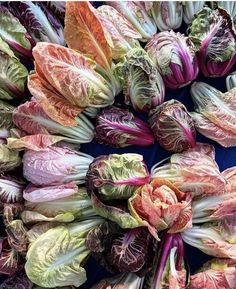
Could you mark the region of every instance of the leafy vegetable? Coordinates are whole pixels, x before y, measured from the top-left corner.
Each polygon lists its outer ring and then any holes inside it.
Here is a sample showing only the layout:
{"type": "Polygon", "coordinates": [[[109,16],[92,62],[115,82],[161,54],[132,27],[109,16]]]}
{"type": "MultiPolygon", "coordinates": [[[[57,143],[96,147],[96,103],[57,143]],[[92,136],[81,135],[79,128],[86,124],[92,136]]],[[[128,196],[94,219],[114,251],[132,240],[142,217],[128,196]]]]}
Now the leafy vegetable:
{"type": "Polygon", "coordinates": [[[9,277],[3,281],[0,285],[0,289],[32,289],[33,287],[33,283],[29,280],[24,272],[25,271],[20,271],[20,272],[16,274],[11,277],[9,277]]]}
{"type": "Polygon", "coordinates": [[[190,24],[194,19],[196,15],[203,7],[205,3],[205,1],[185,1],[181,4],[183,4],[183,19],[186,24],[190,24]]]}
{"type": "Polygon", "coordinates": [[[46,1],[48,2],[44,3],[52,12],[55,16],[56,15],[59,19],[64,20],[66,8],[66,1],[46,1]]]}
{"type": "Polygon", "coordinates": [[[154,179],[150,184],[146,184],[139,188],[129,200],[129,209],[133,217],[139,220],[140,219],[147,222],[147,226],[151,233],[156,230],[160,231],[164,230],[168,228],[168,233],[174,233],[181,232],[191,227],[192,223],[191,196],[191,194],[184,193],[179,190],[169,182],[165,180],[158,179],[154,179]]]}
{"type": "Polygon", "coordinates": [[[231,17],[224,9],[219,8],[215,10],[209,9],[211,8],[205,7],[197,14],[197,17],[193,21],[189,28],[189,36],[199,51],[198,53],[198,57],[200,69],[204,76],[215,77],[220,77],[226,75],[234,65],[236,60],[236,34],[231,17]]]}
{"type": "MultiPolygon", "coordinates": [[[[13,276],[16,272],[21,270],[22,268],[23,261],[20,255],[13,249],[10,246],[7,238],[0,238],[0,273],[6,275],[13,276]]],[[[3,285],[0,285],[0,289],[1,287],[3,285]]],[[[8,286],[7,289],[9,288],[8,286]]]]}
{"type": "Polygon", "coordinates": [[[85,182],[85,176],[89,166],[93,159],[91,156],[66,148],[54,147],[50,147],[40,151],[35,151],[29,150],[25,151],[23,158],[23,172],[26,179],[36,185],[46,186],[51,185],[60,185],[67,182],[74,181],[79,184],[85,182]]]}
{"type": "Polygon", "coordinates": [[[187,282],[187,270],[185,266],[184,255],[184,245],[181,236],[178,234],[173,235],[169,234],[165,234],[161,241],[159,251],[156,255],[152,265],[152,269],[145,279],[145,283],[144,288],[150,289],[159,288],[157,289],[174,288],[182,289],[186,288],[187,282]]]}
{"type": "Polygon", "coordinates": [[[79,286],[86,281],[86,274],[85,269],[81,266],[88,255],[90,251],[85,246],[85,240],[87,233],[97,225],[101,224],[102,220],[98,218],[96,219],[90,219],[79,223],[75,223],[65,226],[58,226],[49,230],[36,239],[31,245],[27,253],[25,268],[28,278],[34,283],[40,286],[49,288],[59,286],[67,286],[71,285],[75,286],[79,286]]]}
{"type": "Polygon", "coordinates": [[[10,149],[4,144],[0,144],[0,170],[1,172],[5,172],[10,171],[17,167],[21,164],[21,159],[17,150],[10,149]]]}
{"type": "MultiPolygon", "coordinates": [[[[28,74],[26,67],[16,58],[6,42],[5,42],[0,38],[0,99],[5,99],[9,100],[15,98],[20,98],[24,97],[25,85],[28,74]]],[[[1,12],[2,6],[0,6],[0,16],[1,12]]],[[[3,103],[1,101],[1,109],[3,103]]],[[[0,30],[0,35],[1,37],[1,28],[0,30]]],[[[1,19],[0,24],[1,26],[1,19]]]]}
{"type": "Polygon", "coordinates": [[[236,71],[232,73],[227,76],[226,81],[226,86],[228,91],[236,87],[236,71]]]}
{"type": "Polygon", "coordinates": [[[225,147],[230,147],[236,145],[236,129],[235,131],[236,115],[235,110],[236,104],[235,99],[236,91],[236,87],[225,93],[223,93],[211,86],[202,82],[198,82],[193,84],[190,91],[194,104],[195,112],[190,113],[194,121],[196,129],[202,134],[209,138],[214,140],[220,144],[225,147]]]}
{"type": "Polygon", "coordinates": [[[100,113],[98,115],[96,119],[96,139],[99,143],[109,145],[116,147],[124,147],[132,145],[147,146],[153,144],[154,138],[147,124],[127,110],[114,107],[110,107],[105,109],[100,113]]]}
{"type": "Polygon", "coordinates": [[[29,34],[35,42],[49,42],[56,43],[61,45],[65,44],[63,33],[63,27],[61,23],[45,5],[39,2],[25,1],[21,1],[20,3],[8,2],[7,7],[12,14],[17,17],[20,22],[26,29],[29,34]]]}
{"type": "Polygon", "coordinates": [[[185,152],[173,154],[170,158],[170,161],[166,164],[160,167],[157,166],[160,164],[155,165],[152,169],[151,173],[152,179],[159,178],[165,179],[171,182],[180,190],[184,192],[191,192],[194,196],[203,194],[208,195],[214,194],[223,191],[226,183],[224,177],[220,174],[218,166],[214,159],[212,155],[212,149],[214,152],[214,148],[210,145],[197,144],[196,148],[189,149],[185,152]]]}
{"type": "Polygon", "coordinates": [[[235,220],[235,216],[230,216],[232,217],[224,218],[221,222],[214,224],[210,223],[200,226],[194,226],[190,229],[187,230],[182,233],[183,240],[190,245],[197,248],[207,254],[216,257],[224,258],[228,258],[236,260],[236,252],[235,231],[235,227],[236,225],[235,220]]]}
{"type": "Polygon", "coordinates": [[[23,25],[21,24],[19,20],[10,13],[7,8],[2,5],[0,5],[0,35],[3,39],[15,52],[21,56],[26,57],[32,57],[32,40],[30,36],[27,32],[23,25]]]}
{"type": "Polygon", "coordinates": [[[213,1],[211,2],[210,2],[212,9],[215,8],[219,7],[225,9],[229,14],[234,21],[236,18],[236,3],[233,1],[213,1]]]}
{"type": "Polygon", "coordinates": [[[129,230],[122,230],[117,224],[109,222],[104,222],[104,223],[95,228],[88,233],[86,240],[86,245],[92,252],[92,254],[99,263],[101,265],[111,272],[137,272],[142,274],[148,267],[152,259],[153,251],[153,241],[150,235],[145,228],[137,228],[129,230]]]}
{"type": "Polygon", "coordinates": [[[227,169],[222,172],[222,176],[225,178],[226,182],[226,184],[224,190],[227,193],[232,193],[236,191],[236,168],[235,166],[227,169]]]}
{"type": "Polygon", "coordinates": [[[14,107],[7,103],[8,102],[2,101],[0,99],[0,139],[6,139],[10,134],[10,130],[14,125],[12,121],[12,112],[14,108],[14,107]]]}
{"type": "Polygon", "coordinates": [[[235,215],[236,211],[236,193],[232,191],[227,193],[227,191],[223,193],[197,199],[192,203],[193,217],[193,223],[202,223],[212,221],[219,221],[224,218],[230,216],[235,215]]]}
{"type": "Polygon", "coordinates": [[[142,3],[135,1],[109,1],[109,4],[122,14],[135,28],[141,35],[143,41],[146,41],[152,37],[156,32],[157,31],[155,23],[151,16],[145,8],[145,7],[142,3]]]}
{"type": "MultiPolygon", "coordinates": [[[[74,192],[73,194],[66,197],[58,198],[54,195],[52,200],[50,200],[50,193],[53,193],[55,190],[55,186],[53,187],[48,187],[47,190],[49,196],[44,201],[43,198],[45,196],[42,196],[41,200],[32,202],[26,202],[24,207],[24,211],[21,215],[23,222],[27,224],[42,221],[46,221],[69,222],[73,221],[77,218],[83,218],[95,215],[95,211],[93,210],[91,202],[84,187],[77,188],[77,192],[74,192]]],[[[46,191],[46,188],[35,190],[38,192],[46,191]]],[[[32,190],[31,193],[27,193],[32,195],[32,190]]]]}
{"type": "Polygon", "coordinates": [[[139,289],[143,288],[143,285],[144,279],[139,277],[136,275],[132,273],[125,273],[127,274],[123,274],[117,275],[111,278],[104,279],[99,282],[90,289],[113,289],[117,288],[124,289],[139,289]]]}
{"type": "Polygon", "coordinates": [[[24,183],[20,180],[18,180],[12,177],[8,176],[0,176],[0,201],[3,203],[20,203],[22,200],[23,191],[24,187],[24,183]]]}
{"type": "Polygon", "coordinates": [[[63,224],[56,222],[40,222],[31,226],[31,228],[27,231],[27,235],[28,241],[30,244],[32,243],[43,234],[47,232],[48,230],[56,227],[63,224]]]}
{"type": "Polygon", "coordinates": [[[122,59],[127,52],[131,49],[135,47],[140,47],[138,40],[142,38],[142,36],[135,29],[129,21],[121,14],[117,10],[110,6],[106,5],[103,5],[98,8],[96,12],[101,23],[108,43],[111,49],[112,57],[113,59],[118,60],[122,59]]]}
{"type": "Polygon", "coordinates": [[[173,152],[180,152],[189,148],[190,147],[194,147],[196,143],[196,133],[193,120],[191,118],[186,108],[183,104],[176,100],[170,100],[157,107],[153,109],[149,112],[149,123],[155,137],[160,144],[165,150],[173,152]]]}
{"type": "Polygon", "coordinates": [[[87,118],[86,116],[81,113],[75,118],[77,126],[70,126],[66,127],[49,118],[41,106],[39,102],[33,99],[17,107],[13,112],[13,122],[20,128],[29,134],[35,134],[33,135],[42,134],[58,134],[66,137],[66,141],[74,143],[81,143],[88,142],[92,141],[94,133],[94,128],[91,122],[87,118]]]}
{"type": "MultiPolygon", "coordinates": [[[[197,77],[199,71],[198,66],[196,54],[195,55],[196,49],[193,43],[189,38],[178,32],[176,33],[172,31],[165,31],[157,34],[150,40],[146,47],[147,52],[152,59],[156,67],[162,76],[166,86],[172,89],[176,89],[187,85],[197,77]]],[[[171,5],[174,3],[170,1],[171,5]]]]}
{"type": "Polygon", "coordinates": [[[165,87],[162,79],[156,68],[146,52],[141,48],[135,48],[130,50],[125,57],[125,60],[122,67],[122,73],[123,77],[124,87],[125,100],[126,104],[132,104],[133,108],[137,111],[147,111],[151,108],[155,107],[160,104],[164,101],[165,87]]]}
{"type": "Polygon", "coordinates": [[[22,221],[18,219],[19,220],[14,220],[9,224],[8,224],[6,228],[6,232],[8,236],[8,241],[11,248],[20,253],[26,252],[28,243],[28,239],[26,229],[24,226],[22,221]]]}
{"type": "Polygon", "coordinates": [[[21,213],[23,210],[23,205],[19,203],[10,204],[6,203],[4,204],[3,205],[2,215],[3,217],[3,222],[6,227],[11,224],[14,220],[19,218],[21,213]]]}
{"type": "Polygon", "coordinates": [[[182,17],[183,11],[182,2],[180,1],[161,1],[155,2],[155,0],[152,4],[151,11],[153,17],[157,26],[157,27],[160,31],[173,30],[174,30],[180,27],[182,22],[182,17]]]}
{"type": "Polygon", "coordinates": [[[191,276],[191,278],[190,289],[199,289],[204,287],[204,288],[227,289],[232,289],[234,288],[236,283],[235,276],[235,272],[236,270],[235,265],[235,261],[233,261],[229,259],[212,259],[212,260],[204,264],[200,270],[200,271],[191,276]]]}

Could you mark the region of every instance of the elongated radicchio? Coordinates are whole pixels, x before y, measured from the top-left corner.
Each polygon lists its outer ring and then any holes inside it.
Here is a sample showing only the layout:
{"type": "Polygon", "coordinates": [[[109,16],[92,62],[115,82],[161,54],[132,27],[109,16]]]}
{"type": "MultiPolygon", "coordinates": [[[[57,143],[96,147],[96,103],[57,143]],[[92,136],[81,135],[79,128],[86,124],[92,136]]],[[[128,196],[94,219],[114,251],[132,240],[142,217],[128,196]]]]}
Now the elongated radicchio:
{"type": "Polygon", "coordinates": [[[157,34],[147,43],[146,49],[149,55],[152,59],[155,65],[162,76],[166,86],[172,89],[176,89],[187,85],[197,77],[199,71],[198,66],[195,47],[193,43],[189,38],[178,32],[176,33],[172,31],[165,31],[157,34]]]}
{"type": "Polygon", "coordinates": [[[226,86],[228,91],[231,90],[231,89],[236,87],[236,71],[232,73],[227,76],[226,81],[226,86]]]}
{"type": "Polygon", "coordinates": [[[111,272],[137,272],[139,275],[145,273],[152,260],[153,252],[153,240],[146,228],[138,228],[127,230],[122,229],[115,223],[107,221],[89,232],[86,238],[86,245],[91,251],[93,256],[99,263],[101,265],[111,272]]]}
{"type": "Polygon", "coordinates": [[[165,87],[161,76],[155,67],[153,62],[144,49],[140,48],[134,48],[127,53],[125,57],[124,61],[122,65],[122,73],[124,86],[125,102],[127,104],[131,104],[136,111],[149,111],[149,109],[155,107],[160,104],[164,101],[165,91],[165,87]]]}
{"type": "Polygon", "coordinates": [[[156,139],[165,150],[173,152],[180,152],[189,148],[190,147],[194,147],[196,143],[196,134],[195,130],[194,123],[186,108],[183,104],[176,100],[170,100],[157,107],[153,109],[149,112],[149,123],[152,130],[156,139]]]}
{"type": "Polygon", "coordinates": [[[190,24],[194,19],[195,18],[197,13],[202,9],[205,3],[205,1],[185,1],[181,4],[183,4],[183,19],[186,24],[190,24]]]}
{"type": "Polygon", "coordinates": [[[147,289],[164,289],[168,288],[172,289],[182,289],[187,288],[188,280],[188,274],[184,258],[184,246],[182,238],[179,234],[165,234],[162,238],[161,242],[159,246],[159,250],[156,254],[152,265],[152,269],[147,275],[145,279],[144,288],[147,289]]]}
{"type": "Polygon", "coordinates": [[[100,143],[110,145],[116,147],[124,147],[132,145],[145,146],[151,145],[154,141],[154,137],[147,124],[143,121],[134,115],[126,109],[122,109],[115,107],[105,108],[101,113],[99,113],[96,119],[96,140],[100,143]]]}
{"type": "Polygon", "coordinates": [[[220,8],[213,10],[208,7],[204,7],[197,15],[189,27],[189,36],[198,49],[198,55],[199,65],[200,69],[204,76],[211,77],[220,77],[225,75],[228,73],[235,63],[236,57],[236,34],[233,23],[232,19],[225,9],[220,8]]]}
{"type": "Polygon", "coordinates": [[[36,185],[42,186],[53,185],[58,185],[72,181],[74,181],[79,184],[85,182],[85,178],[89,165],[93,159],[91,156],[67,148],[55,147],[51,147],[43,150],[39,151],[26,150],[23,157],[23,171],[25,178],[31,182],[36,185]]]}
{"type": "Polygon", "coordinates": [[[214,140],[220,144],[225,147],[231,147],[236,145],[236,133],[235,129],[236,119],[236,114],[235,110],[236,106],[236,87],[227,92],[223,93],[208,84],[201,82],[195,82],[191,87],[190,91],[194,104],[195,112],[190,113],[194,121],[196,129],[202,134],[207,137],[214,140]]]}
{"type": "Polygon", "coordinates": [[[223,191],[226,183],[225,178],[221,174],[218,166],[214,159],[214,149],[211,145],[197,144],[195,147],[181,153],[177,153],[172,155],[168,163],[158,167],[159,163],[152,168],[151,174],[153,179],[158,178],[162,178],[168,180],[174,184],[179,189],[184,192],[191,192],[194,196],[203,194],[207,195],[212,194],[223,191]]]}

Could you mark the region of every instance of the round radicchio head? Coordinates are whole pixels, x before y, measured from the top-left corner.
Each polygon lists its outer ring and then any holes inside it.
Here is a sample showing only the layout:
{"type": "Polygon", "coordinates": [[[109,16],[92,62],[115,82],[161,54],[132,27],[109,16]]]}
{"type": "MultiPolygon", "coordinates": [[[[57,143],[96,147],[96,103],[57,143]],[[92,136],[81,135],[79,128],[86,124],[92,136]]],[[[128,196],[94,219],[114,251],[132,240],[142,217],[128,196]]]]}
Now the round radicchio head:
{"type": "Polygon", "coordinates": [[[153,135],[147,124],[143,121],[137,117],[135,117],[132,113],[125,109],[121,109],[116,107],[109,107],[111,108],[106,108],[97,116],[96,123],[96,139],[99,143],[113,146],[114,147],[124,147],[132,145],[144,146],[148,146],[154,143],[154,139],[153,135]]]}
{"type": "Polygon", "coordinates": [[[146,47],[147,52],[154,62],[162,77],[167,87],[172,89],[176,89],[187,85],[197,77],[199,71],[197,62],[197,58],[195,52],[195,48],[193,42],[189,38],[178,32],[176,33],[172,31],[165,31],[157,34],[150,40],[146,47]]]}
{"type": "Polygon", "coordinates": [[[166,102],[154,109],[150,111],[149,116],[149,120],[150,126],[156,138],[159,142],[162,147],[168,151],[173,152],[181,152],[191,147],[194,147],[196,143],[196,133],[193,121],[188,112],[186,108],[183,104],[176,100],[171,100],[166,102]]]}

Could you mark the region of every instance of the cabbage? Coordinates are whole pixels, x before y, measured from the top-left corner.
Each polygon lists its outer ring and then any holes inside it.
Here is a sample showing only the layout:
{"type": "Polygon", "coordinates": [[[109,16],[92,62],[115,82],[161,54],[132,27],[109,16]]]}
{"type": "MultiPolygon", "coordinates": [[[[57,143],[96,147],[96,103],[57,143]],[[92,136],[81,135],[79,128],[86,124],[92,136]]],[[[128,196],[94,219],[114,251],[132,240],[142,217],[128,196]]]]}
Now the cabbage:
{"type": "Polygon", "coordinates": [[[113,7],[107,5],[103,5],[97,8],[97,13],[98,17],[103,27],[107,41],[111,47],[112,57],[115,60],[121,60],[127,52],[131,49],[135,47],[140,47],[138,39],[140,39],[143,37],[135,29],[129,21],[113,7]]]}
{"type": "Polygon", "coordinates": [[[226,81],[226,86],[228,91],[231,90],[231,89],[236,87],[236,71],[232,73],[227,76],[226,81]]]}
{"type": "Polygon", "coordinates": [[[0,176],[0,201],[3,203],[20,203],[22,200],[24,185],[23,181],[12,178],[14,177],[6,176],[0,176]]]}
{"type": "Polygon", "coordinates": [[[169,288],[178,289],[176,288],[182,289],[187,288],[187,269],[185,265],[184,256],[184,246],[182,238],[179,234],[165,234],[162,239],[152,265],[152,269],[147,275],[145,279],[145,288],[150,289],[162,289],[169,288]]]}
{"type": "Polygon", "coordinates": [[[94,132],[94,128],[92,124],[85,115],[81,113],[75,118],[77,126],[64,126],[49,118],[42,108],[39,102],[33,99],[17,107],[13,112],[13,120],[14,124],[24,131],[29,134],[58,134],[64,136],[66,141],[74,143],[82,143],[91,142],[93,138],[94,132]]]}
{"type": "Polygon", "coordinates": [[[218,259],[216,258],[204,264],[198,272],[191,276],[190,288],[193,289],[200,289],[204,287],[204,288],[227,289],[234,289],[235,287],[236,282],[235,275],[236,271],[235,264],[236,266],[235,261],[228,259],[218,259]]]}
{"type": "MultiPolygon", "coordinates": [[[[76,189],[73,194],[65,197],[60,197],[52,196],[50,200],[50,194],[54,193],[56,189],[55,186],[50,187],[41,189],[39,188],[34,189],[34,186],[30,185],[29,189],[24,193],[24,197],[26,195],[28,199],[32,199],[32,197],[28,195],[39,193],[38,198],[40,198],[40,192],[42,196],[38,201],[33,198],[33,202],[29,201],[25,202],[24,206],[24,210],[21,216],[24,223],[29,224],[44,221],[70,222],[76,219],[83,218],[95,215],[95,212],[92,207],[91,201],[88,196],[85,188],[81,187],[76,189]],[[42,195],[42,191],[44,195],[47,191],[47,196],[42,195]]],[[[70,185],[64,185],[68,187],[70,185]]],[[[66,192],[63,191],[62,194],[66,192]]],[[[63,188],[60,189],[63,190],[63,188]]]]}
{"type": "Polygon", "coordinates": [[[65,44],[63,33],[63,27],[61,23],[45,5],[39,2],[25,1],[21,1],[20,3],[12,2],[8,2],[7,7],[11,13],[15,16],[26,29],[29,34],[35,42],[49,42],[56,43],[61,45],[65,44]]]}
{"type": "Polygon", "coordinates": [[[146,47],[146,49],[150,57],[153,61],[156,67],[162,76],[166,86],[172,89],[176,89],[187,85],[197,77],[198,73],[198,66],[196,54],[195,55],[196,49],[193,43],[189,38],[178,32],[176,33],[172,31],[165,31],[157,34],[150,40],[146,47]]]}
{"type": "Polygon", "coordinates": [[[33,288],[33,284],[27,277],[24,271],[21,271],[16,274],[15,274],[11,277],[9,277],[3,281],[0,285],[0,289],[31,289],[33,288]]]}
{"type": "Polygon", "coordinates": [[[40,151],[35,151],[29,150],[25,151],[23,158],[23,173],[26,179],[36,185],[43,186],[54,185],[58,185],[72,181],[74,181],[78,184],[84,183],[86,174],[90,163],[92,162],[93,158],[86,154],[72,150],[68,148],[54,147],[50,147],[40,151]]]}
{"type": "Polygon", "coordinates": [[[8,102],[2,101],[0,99],[0,139],[6,140],[5,139],[10,136],[10,130],[14,125],[12,119],[12,112],[14,108],[14,107],[7,103],[8,102]]]}
{"type": "Polygon", "coordinates": [[[183,19],[186,24],[190,24],[194,19],[196,15],[203,7],[205,3],[205,1],[185,1],[181,4],[183,4],[183,19]]]}
{"type": "Polygon", "coordinates": [[[125,57],[124,63],[122,65],[122,72],[124,88],[125,100],[125,104],[132,104],[133,108],[137,111],[149,111],[149,109],[155,107],[160,104],[164,101],[165,91],[165,87],[162,79],[156,68],[146,52],[141,48],[134,48],[127,53],[125,57]]]}
{"type": "MultiPolygon", "coordinates": [[[[7,43],[1,38],[1,32],[0,34],[0,99],[7,99],[7,100],[15,98],[20,98],[24,97],[25,85],[26,80],[28,75],[28,72],[25,66],[17,59],[7,43]]],[[[1,102],[1,108],[4,103],[1,102]]],[[[0,10],[1,12],[1,5],[0,10]]],[[[10,105],[9,106],[10,109],[10,105]]]]}
{"type": "Polygon", "coordinates": [[[180,27],[182,22],[182,17],[183,11],[182,2],[180,1],[160,1],[156,2],[154,1],[151,8],[152,15],[154,19],[158,29],[161,31],[172,30],[174,30],[180,27]]]}
{"type": "Polygon", "coordinates": [[[17,167],[21,164],[21,159],[18,151],[11,149],[10,149],[4,144],[0,144],[0,170],[1,172],[5,172],[10,171],[17,167]]]}
{"type": "Polygon", "coordinates": [[[231,17],[224,9],[219,8],[215,10],[211,10],[209,7],[204,7],[197,15],[197,16],[193,21],[188,30],[190,38],[196,46],[198,50],[198,55],[199,65],[200,69],[204,76],[211,77],[220,77],[226,75],[231,69],[235,63],[236,59],[236,34],[231,17]]]}
{"type": "Polygon", "coordinates": [[[10,13],[7,8],[2,5],[0,5],[0,37],[19,55],[25,57],[32,57],[32,44],[33,42],[30,36],[27,32],[23,25],[21,24],[19,20],[10,13]]]}
{"type": "Polygon", "coordinates": [[[136,272],[142,275],[148,270],[151,262],[154,251],[153,248],[153,240],[151,236],[145,228],[137,228],[129,230],[122,230],[117,224],[110,222],[105,222],[89,232],[86,238],[86,245],[88,249],[92,251],[92,256],[96,259],[98,263],[104,267],[110,272],[136,272]]]}
{"type": "Polygon", "coordinates": [[[208,84],[201,82],[192,84],[190,92],[194,103],[195,112],[190,113],[194,121],[196,129],[202,134],[209,138],[214,140],[220,144],[224,147],[230,147],[236,145],[236,132],[235,128],[236,120],[236,115],[235,111],[236,105],[235,99],[236,91],[236,87],[227,92],[223,93],[208,84]]]}
{"type": "Polygon", "coordinates": [[[168,163],[158,167],[162,162],[157,164],[152,168],[151,173],[152,179],[159,178],[165,179],[171,182],[179,189],[184,192],[191,192],[194,196],[203,194],[208,195],[223,192],[226,182],[224,178],[220,173],[219,168],[217,164],[214,159],[214,149],[211,145],[197,144],[194,148],[190,149],[181,153],[172,154],[168,163]]]}
{"type": "Polygon", "coordinates": [[[156,108],[152,109],[149,113],[149,123],[152,130],[156,139],[165,150],[173,152],[180,152],[189,148],[190,147],[194,147],[196,143],[196,133],[193,121],[188,112],[186,108],[183,104],[176,100],[171,100],[164,103],[156,108]]]}
{"type": "Polygon", "coordinates": [[[182,232],[182,236],[184,241],[190,245],[197,248],[203,252],[207,254],[215,257],[224,258],[228,258],[236,260],[236,241],[235,234],[236,222],[234,214],[233,216],[225,218],[221,221],[217,223],[207,223],[203,225],[199,226],[193,226],[192,228],[182,232]]]}
{"type": "Polygon", "coordinates": [[[86,281],[86,273],[82,265],[85,259],[86,259],[90,252],[85,246],[85,239],[88,232],[96,226],[102,223],[102,219],[98,218],[90,219],[77,223],[73,223],[66,226],[58,226],[49,230],[37,238],[31,245],[27,253],[26,259],[25,270],[28,277],[32,282],[40,286],[49,288],[59,286],[67,286],[71,285],[75,286],[79,286],[86,281]]]}
{"type": "Polygon", "coordinates": [[[122,14],[134,27],[141,35],[143,41],[146,41],[152,37],[156,32],[157,31],[155,23],[151,16],[145,8],[145,4],[144,6],[143,3],[136,1],[109,1],[108,3],[122,14]]]}
{"type": "Polygon", "coordinates": [[[154,138],[147,124],[127,110],[114,107],[110,107],[105,109],[100,113],[98,115],[96,119],[96,135],[95,137],[98,143],[109,145],[116,147],[124,147],[132,145],[145,146],[150,145],[154,143],[154,138]]]}

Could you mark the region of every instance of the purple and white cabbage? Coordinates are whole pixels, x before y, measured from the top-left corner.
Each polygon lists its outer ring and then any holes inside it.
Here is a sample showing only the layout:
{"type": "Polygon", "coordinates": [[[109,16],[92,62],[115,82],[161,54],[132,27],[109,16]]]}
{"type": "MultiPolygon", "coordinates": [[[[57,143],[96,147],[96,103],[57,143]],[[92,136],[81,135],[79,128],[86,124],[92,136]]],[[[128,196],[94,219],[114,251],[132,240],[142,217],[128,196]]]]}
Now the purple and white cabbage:
{"type": "Polygon", "coordinates": [[[6,176],[2,176],[4,175],[0,176],[0,201],[3,203],[19,203],[22,201],[23,197],[24,184],[23,181],[12,178],[14,177],[6,176]]]}
{"type": "Polygon", "coordinates": [[[164,100],[165,92],[165,87],[161,76],[155,67],[153,62],[144,49],[140,48],[134,48],[127,53],[124,59],[122,66],[122,74],[123,90],[125,97],[125,102],[127,105],[132,104],[133,108],[137,111],[149,111],[149,109],[161,104],[164,100]]]}
{"type": "Polygon", "coordinates": [[[120,12],[133,26],[141,35],[143,41],[147,41],[149,39],[156,33],[157,29],[154,20],[145,6],[144,3],[137,1],[109,1],[108,4],[110,5],[120,12]]]}
{"type": "Polygon", "coordinates": [[[168,288],[172,289],[182,289],[186,288],[188,280],[187,275],[187,269],[185,265],[184,254],[184,246],[183,241],[180,234],[165,234],[162,238],[157,252],[154,259],[152,266],[152,270],[148,274],[145,279],[145,289],[164,289],[168,288]]]}
{"type": "Polygon", "coordinates": [[[236,60],[236,34],[234,26],[232,19],[226,10],[219,8],[215,10],[212,10],[208,7],[204,7],[197,15],[191,24],[188,29],[189,36],[197,48],[198,52],[198,58],[200,70],[204,76],[209,77],[220,77],[226,75],[231,69],[234,65],[236,60]]]}
{"type": "Polygon", "coordinates": [[[65,14],[66,8],[66,1],[49,1],[42,3],[44,4],[50,9],[55,16],[64,21],[65,14]]]}
{"type": "Polygon", "coordinates": [[[95,137],[98,142],[102,144],[110,145],[114,147],[124,147],[132,145],[144,146],[148,146],[154,143],[154,137],[147,124],[143,121],[134,115],[126,109],[123,109],[115,107],[105,108],[101,113],[99,113],[96,119],[96,135],[95,137]]]}
{"type": "Polygon", "coordinates": [[[183,1],[183,19],[186,24],[190,24],[194,19],[195,18],[197,13],[202,9],[205,3],[205,1],[183,1]]]}
{"type": "Polygon", "coordinates": [[[210,1],[210,2],[212,9],[219,7],[224,9],[229,13],[233,20],[236,20],[236,2],[234,1],[210,1]]]}
{"type": "Polygon", "coordinates": [[[231,89],[236,87],[236,71],[232,73],[227,76],[226,81],[226,86],[228,91],[231,90],[231,89]]]}
{"type": "Polygon", "coordinates": [[[199,71],[198,66],[196,54],[196,49],[193,43],[189,38],[182,34],[178,32],[176,33],[172,31],[165,31],[157,34],[152,38],[146,46],[146,50],[150,57],[153,61],[156,67],[162,76],[166,86],[172,89],[176,89],[187,85],[197,77],[199,71]]]}
{"type": "Polygon", "coordinates": [[[56,147],[50,147],[40,151],[26,150],[23,157],[23,173],[26,179],[36,185],[41,186],[54,185],[58,185],[69,182],[74,181],[78,184],[81,184],[85,182],[85,177],[89,166],[93,159],[91,156],[68,148],[56,147]]]}
{"type": "Polygon", "coordinates": [[[151,13],[159,30],[160,31],[175,30],[179,28],[180,27],[182,23],[183,11],[182,2],[180,1],[153,1],[151,7],[151,13]]]}
{"type": "Polygon", "coordinates": [[[180,152],[196,145],[196,134],[195,130],[194,123],[186,108],[183,104],[176,100],[171,100],[164,103],[156,108],[152,109],[149,113],[149,123],[152,130],[156,139],[165,150],[173,152],[180,152]]]}
{"type": "Polygon", "coordinates": [[[65,45],[65,42],[63,32],[63,27],[59,20],[56,17],[47,7],[44,3],[38,1],[32,2],[34,1],[29,1],[13,2],[9,1],[7,7],[12,14],[16,17],[25,28],[29,34],[36,43],[40,41],[43,42],[49,42],[56,43],[61,45],[65,45]]]}

